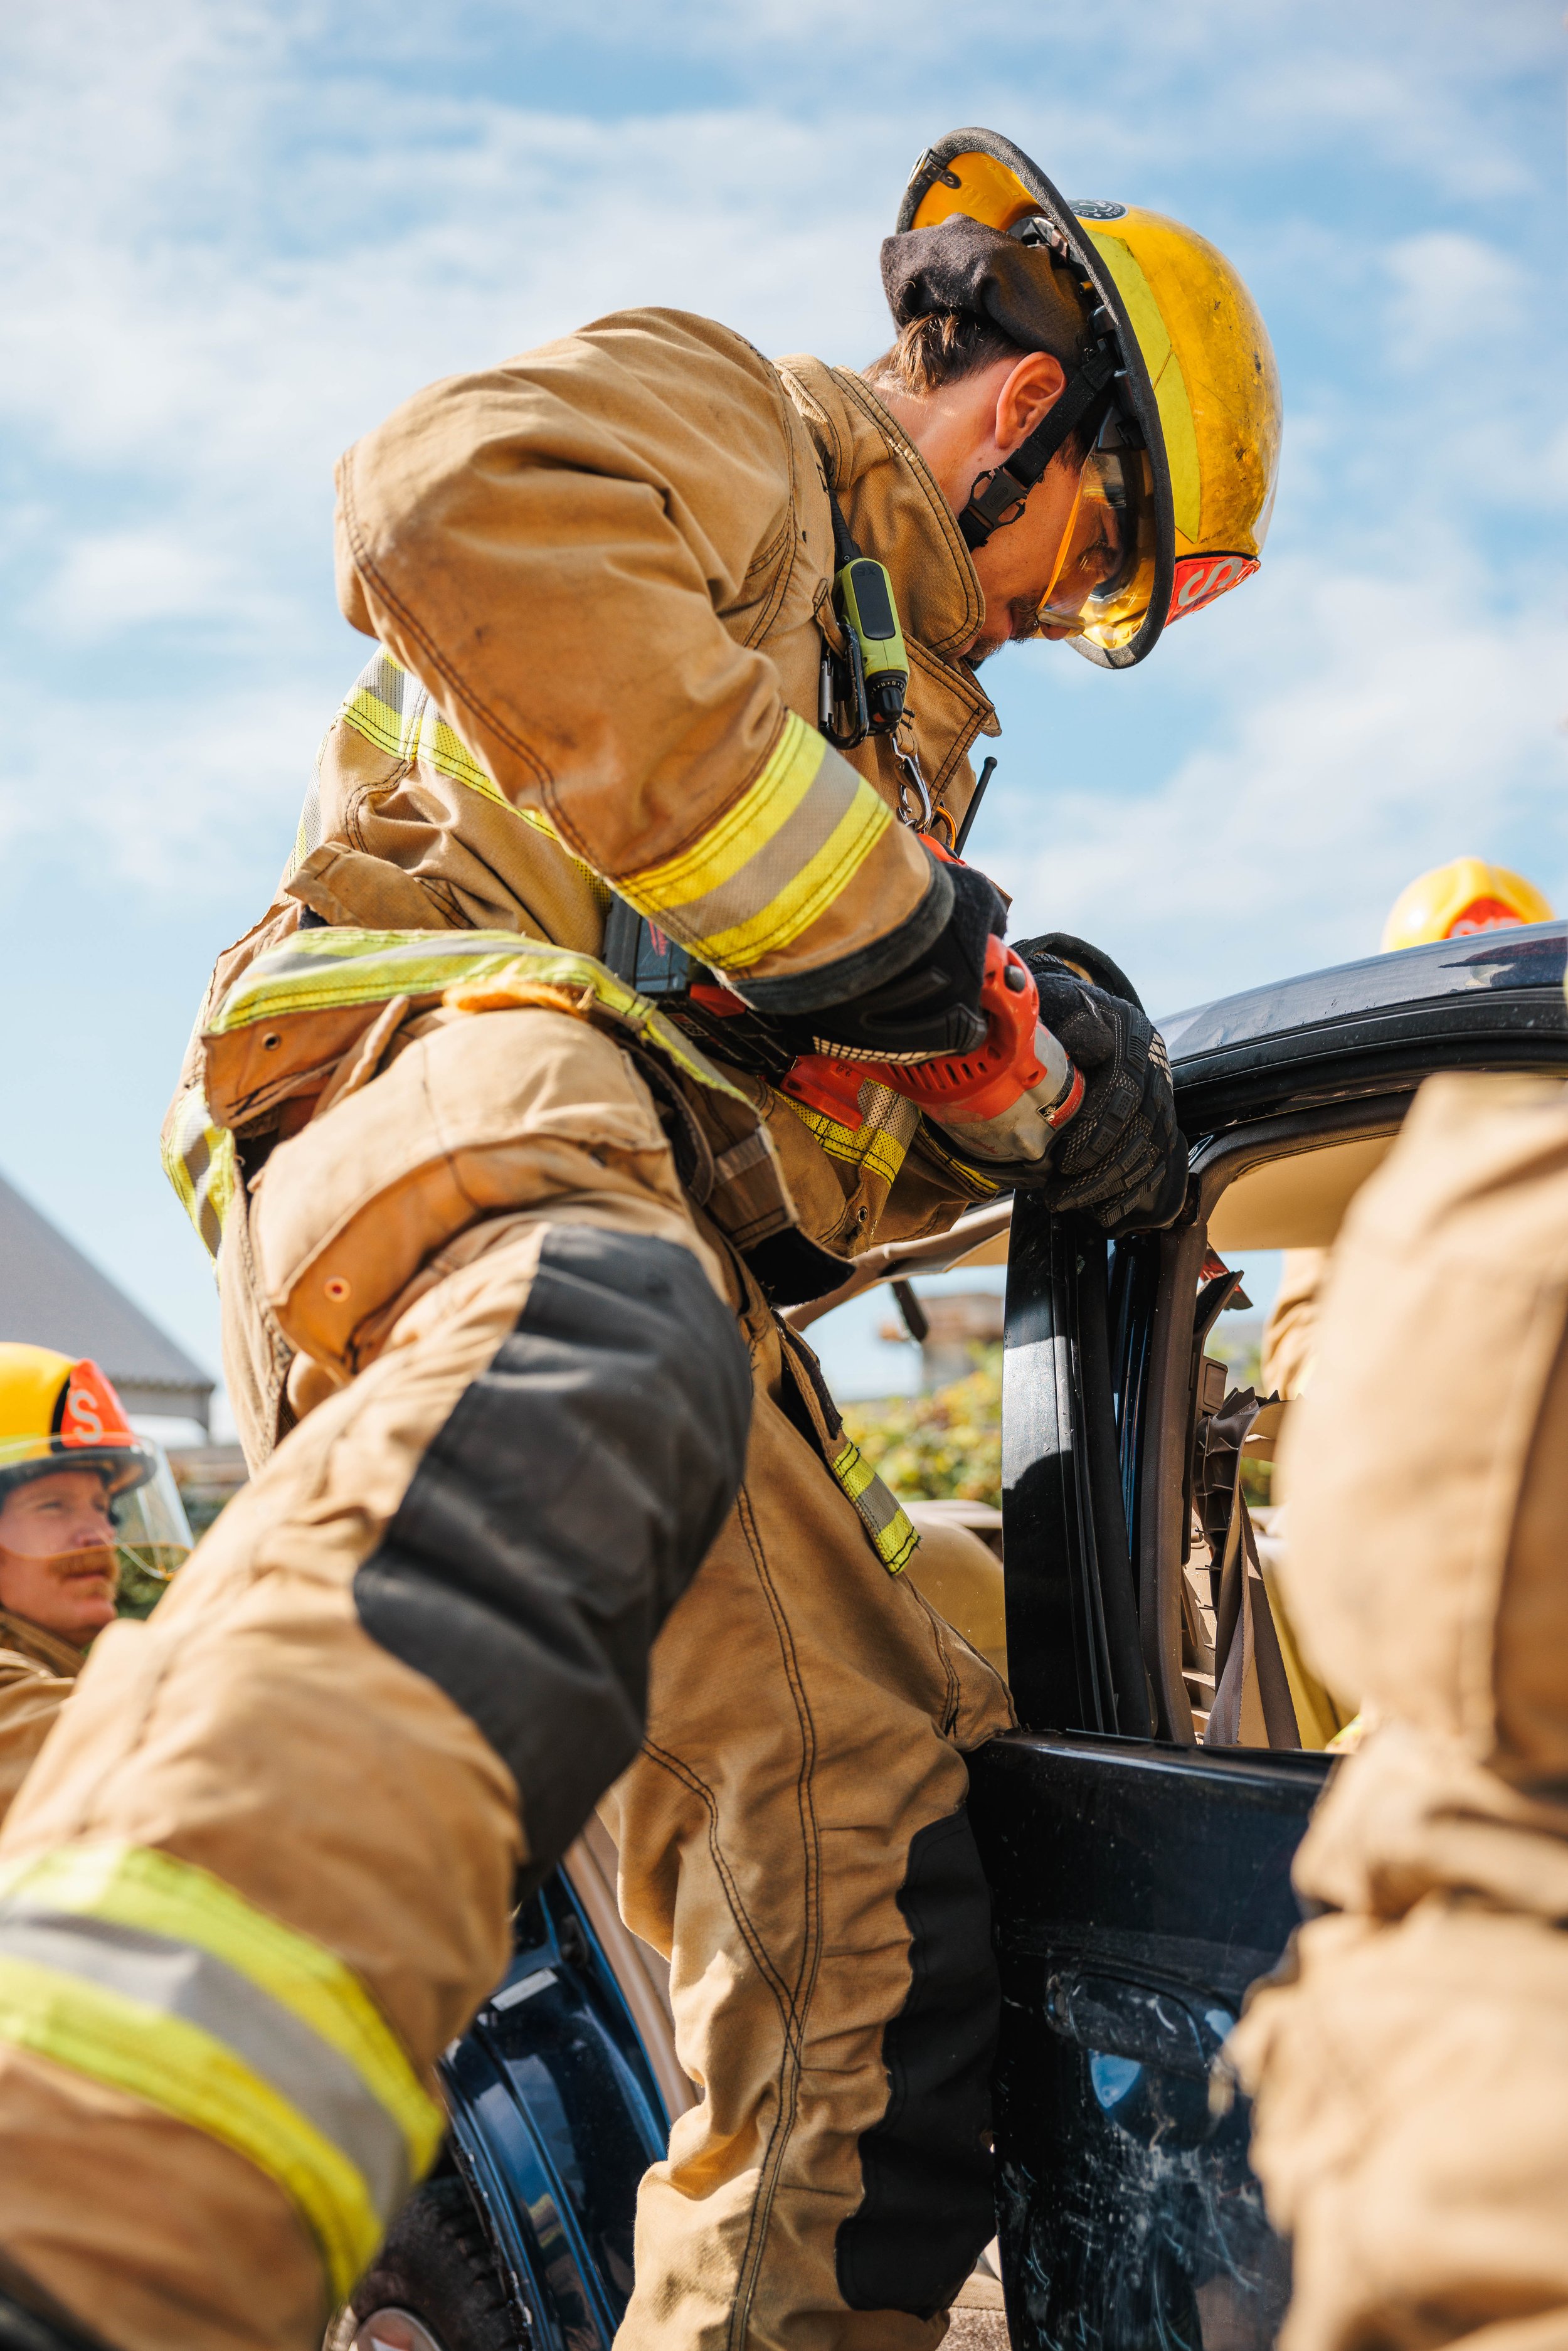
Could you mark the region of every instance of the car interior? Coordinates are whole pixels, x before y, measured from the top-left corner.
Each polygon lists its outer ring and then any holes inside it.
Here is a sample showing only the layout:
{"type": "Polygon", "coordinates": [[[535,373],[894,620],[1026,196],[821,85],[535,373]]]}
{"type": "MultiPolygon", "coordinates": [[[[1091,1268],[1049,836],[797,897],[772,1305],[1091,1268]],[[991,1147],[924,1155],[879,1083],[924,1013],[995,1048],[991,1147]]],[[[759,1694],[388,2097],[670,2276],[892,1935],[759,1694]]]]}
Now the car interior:
{"type": "Polygon", "coordinates": [[[1179,1510],[1145,1508],[1142,1588],[1155,1601],[1160,1705],[1166,1736],[1207,1746],[1344,1751],[1359,1736],[1357,1694],[1324,1686],[1297,1642],[1281,1573],[1289,1541],[1289,1504],[1273,1491],[1272,1465],[1284,1422],[1312,1377],[1313,1320],[1324,1262],[1352,1201],[1393,1147],[1409,1095],[1260,1123],[1198,1153],[1199,1222],[1172,1249],[1174,1280],[1192,1301],[1190,1330],[1184,1333],[1174,1312],[1162,1337],[1170,1358],[1150,1450],[1166,1471],[1173,1438],[1183,1449],[1179,1510]],[[1215,1342],[1222,1316],[1250,1304],[1227,1257],[1276,1249],[1284,1253],[1280,1294],[1264,1323],[1259,1363],[1239,1380],[1215,1342]],[[1176,1373],[1184,1349],[1189,1368],[1184,1410],[1176,1373]]]}
{"type": "MultiPolygon", "coordinates": [[[[1192,1745],[1343,1751],[1359,1732],[1354,1692],[1327,1690],[1299,1650],[1281,1578],[1289,1517],[1270,1487],[1275,1447],[1291,1405],[1310,1375],[1316,1280],[1353,1198],[1391,1149],[1411,1097],[1405,1092],[1256,1123],[1201,1147],[1193,1164],[1200,1186],[1197,1223],[1161,1240],[1159,1294],[1143,1379],[1141,1508],[1131,1510],[1134,1577],[1157,1735],[1192,1745]],[[1227,1258],[1284,1251],[1281,1293],[1264,1325],[1260,1364],[1236,1376],[1223,1352],[1223,1317],[1252,1304],[1227,1258]]],[[[923,1538],[910,1573],[928,1600],[1005,1674],[1007,1661],[998,1531],[963,1505],[910,1504],[923,1538]]],[[[1009,1238],[1007,1206],[981,1210],[941,1243],[894,1246],[877,1272],[921,1272],[1006,1262],[1009,1238]]],[[[1124,1363],[1117,1385],[1125,1396],[1131,1382],[1124,1363]]]]}

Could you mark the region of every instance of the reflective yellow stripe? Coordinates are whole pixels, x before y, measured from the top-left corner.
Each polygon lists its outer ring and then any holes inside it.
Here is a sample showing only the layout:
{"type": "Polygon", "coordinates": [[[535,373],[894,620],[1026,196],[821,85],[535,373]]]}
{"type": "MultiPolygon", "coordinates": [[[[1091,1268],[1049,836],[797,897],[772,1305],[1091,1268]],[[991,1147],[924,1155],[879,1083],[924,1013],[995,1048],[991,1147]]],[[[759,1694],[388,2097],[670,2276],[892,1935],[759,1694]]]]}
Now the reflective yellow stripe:
{"type": "Polygon", "coordinates": [[[901,1573],[918,1544],[919,1534],[886,1485],[866,1461],[853,1442],[847,1439],[830,1465],[833,1475],[860,1515],[876,1552],[890,1573],[901,1573]]]}
{"type": "Polygon", "coordinates": [[[163,1853],[116,1841],[64,1847],[46,1855],[0,1867],[0,1904],[22,1903],[27,1909],[79,1915],[160,1934],[209,1953],[265,1991],[344,2058],[403,2134],[413,2176],[429,2168],[444,2127],[440,2110],[422,2088],[408,2058],[357,1977],[333,1953],[253,1907],[220,1878],[163,1853]]]}
{"type": "Polygon", "coordinates": [[[1202,480],[1195,422],[1184,374],[1151,285],[1136,256],[1113,231],[1083,225],[1124,302],[1155,393],[1171,482],[1175,525],[1191,541],[1200,535],[1202,480]]]}
{"type": "Polygon", "coordinates": [[[739,972],[800,936],[846,887],[894,820],[873,788],[792,712],[758,778],[694,844],[675,857],[615,880],[619,893],[689,951],[719,971],[739,972]]]}
{"type": "Polygon", "coordinates": [[[337,718],[386,754],[412,763],[420,761],[505,806],[510,806],[491,778],[442,716],[424,688],[383,649],[378,649],[340,706],[337,718]]]}
{"type": "MultiPolygon", "coordinates": [[[[881,796],[792,712],[758,777],[692,846],[673,858],[615,881],[614,889],[687,949],[719,970],[740,971],[800,936],[846,887],[894,820],[881,796]]],[[[391,757],[425,767],[483,795],[529,826],[608,895],[597,869],[567,849],[547,817],[535,809],[513,807],[415,679],[382,649],[371,659],[340,707],[337,719],[391,757]]],[[[295,865],[318,843],[320,829],[319,783],[312,783],[297,836],[295,865]]]]}
{"type": "Polygon", "coordinates": [[[340,706],[339,717],[377,747],[395,758],[411,757],[405,728],[405,704],[413,705],[421,691],[406,671],[382,649],[377,650],[340,706]]]}
{"type": "MultiPolygon", "coordinates": [[[[491,800],[538,833],[609,897],[608,887],[592,867],[566,849],[548,818],[538,810],[515,808],[444,716],[426,691],[382,648],[367,665],[340,709],[338,718],[379,748],[411,764],[422,764],[491,800]]],[[[296,864],[319,840],[319,784],[308,798],[297,843],[296,864]],[[315,838],[308,841],[312,798],[316,804],[315,838]]]]}
{"type": "Polygon", "coordinates": [[[181,1096],[163,1142],[162,1155],[165,1173],[204,1246],[215,1259],[221,1244],[224,1224],[235,1194],[237,1174],[234,1138],[228,1130],[214,1123],[200,1089],[190,1088],[181,1096]]]}
{"type": "Polygon", "coordinates": [[[841,1163],[860,1167],[893,1186],[901,1169],[919,1123],[919,1111],[908,1098],[885,1086],[867,1081],[861,1090],[862,1123],[853,1129],[787,1094],[779,1097],[807,1125],[827,1155],[841,1163]]]}
{"type": "Polygon", "coordinates": [[[817,777],[829,747],[824,738],[790,712],[778,741],[756,779],[690,850],[638,875],[639,882],[658,893],[660,904],[672,908],[703,896],[734,876],[753,856],[760,841],[775,834],[797,810],[817,777]]]}
{"type": "MultiPolygon", "coordinates": [[[[496,784],[425,695],[422,697],[415,738],[415,758],[502,805],[510,806],[496,784]]],[[[549,832],[548,824],[541,819],[541,826],[549,832]]]]}
{"type": "Polygon", "coordinates": [[[349,2158],[220,2041],[199,2027],[110,1990],[0,1953],[0,2039],[123,2091],[226,2144],[267,2173],[290,2198],[319,2241],[336,2302],[345,2299],[384,2232],[362,2177],[349,2158]]]}
{"type": "Polygon", "coordinates": [[[382,751],[411,763],[419,761],[509,809],[505,796],[431,701],[428,692],[383,649],[379,649],[340,706],[338,718],[382,751]]]}
{"type": "Polygon", "coordinates": [[[255,960],[231,988],[213,1019],[213,1030],[223,1035],[260,1021],[302,1012],[388,1001],[395,996],[427,997],[455,989],[504,995],[509,983],[528,988],[545,985],[591,997],[696,1081],[749,1105],[749,1101],[668,1019],[592,957],[504,932],[446,934],[384,932],[333,927],[298,933],[255,960]]]}

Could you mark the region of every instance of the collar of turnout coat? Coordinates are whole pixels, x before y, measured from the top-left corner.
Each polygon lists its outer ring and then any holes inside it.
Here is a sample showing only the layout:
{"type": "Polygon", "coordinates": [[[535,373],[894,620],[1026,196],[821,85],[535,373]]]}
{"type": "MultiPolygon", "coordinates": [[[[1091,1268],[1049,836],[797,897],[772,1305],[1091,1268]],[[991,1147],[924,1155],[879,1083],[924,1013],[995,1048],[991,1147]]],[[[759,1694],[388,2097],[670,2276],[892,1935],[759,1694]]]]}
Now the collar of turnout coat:
{"type": "Polygon", "coordinates": [[[7,1655],[22,1657],[30,1666],[40,1667],[59,1677],[74,1678],[80,1673],[86,1658],[86,1652],[26,1618],[0,1609],[0,1661],[7,1655]]]}
{"type": "MultiPolygon", "coordinates": [[[[886,564],[894,580],[904,632],[945,661],[954,661],[978,631],[986,609],[982,590],[953,513],[921,455],[861,376],[806,355],[779,360],[779,374],[819,450],[852,533],[863,549],[886,564]]],[[[989,701],[967,672],[977,704],[984,705],[986,733],[998,732],[989,701]]]]}

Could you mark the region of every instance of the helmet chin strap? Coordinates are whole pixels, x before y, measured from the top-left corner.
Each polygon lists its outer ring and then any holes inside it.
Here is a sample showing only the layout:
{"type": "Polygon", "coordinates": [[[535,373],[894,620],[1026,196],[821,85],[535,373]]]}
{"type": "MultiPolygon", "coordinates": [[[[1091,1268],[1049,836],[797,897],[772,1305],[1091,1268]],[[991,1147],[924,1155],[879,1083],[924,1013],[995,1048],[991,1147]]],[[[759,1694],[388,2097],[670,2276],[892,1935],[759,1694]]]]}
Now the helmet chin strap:
{"type": "Polygon", "coordinates": [[[995,530],[1019,519],[1028,496],[1076,428],[1087,423],[1092,440],[1111,406],[1119,363],[1113,342],[1107,340],[1098,345],[1067,383],[1045,418],[1003,464],[976,478],[967,503],[957,517],[959,529],[971,553],[985,543],[995,530]]]}

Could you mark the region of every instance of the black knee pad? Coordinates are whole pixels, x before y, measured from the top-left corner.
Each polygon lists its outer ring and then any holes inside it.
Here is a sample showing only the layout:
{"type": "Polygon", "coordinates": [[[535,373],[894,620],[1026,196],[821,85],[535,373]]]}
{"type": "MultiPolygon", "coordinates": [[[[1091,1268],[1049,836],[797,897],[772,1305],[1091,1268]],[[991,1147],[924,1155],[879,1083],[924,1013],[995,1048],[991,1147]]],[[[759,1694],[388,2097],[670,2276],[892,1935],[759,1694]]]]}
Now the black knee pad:
{"type": "Polygon", "coordinates": [[[925,2317],[947,2307],[996,2230],[990,2146],[990,2080],[1000,2017],[1000,1981],[991,1941],[989,1892],[966,1809],[918,1831],[912,1840],[898,1906],[911,1929],[911,1986],[904,2007],[884,2029],[883,2052],[891,2093],[884,2116],[861,2141],[863,2201],[837,2231],[836,2264],[840,2291],[851,2309],[894,2309],[925,2317]]]}
{"type": "Polygon", "coordinates": [[[437,1683],[473,1720],[512,1771],[520,1789],[532,1877],[552,1865],[641,1741],[651,1642],[717,1533],[741,1480],[752,1398],[748,1359],[732,1313],[715,1293],[693,1253],[674,1243],[579,1226],[560,1226],[548,1235],[527,1305],[515,1328],[432,1441],[383,1539],[354,1579],[360,1620],[377,1643],[437,1683]]]}

